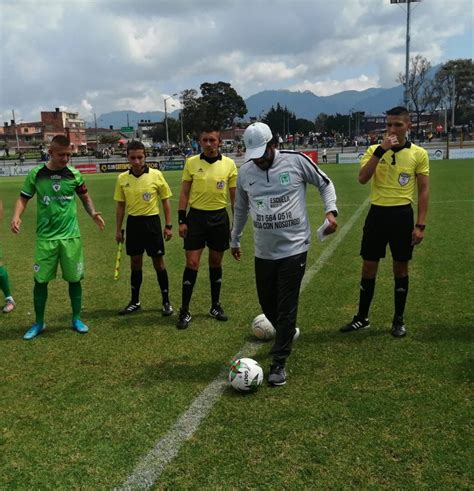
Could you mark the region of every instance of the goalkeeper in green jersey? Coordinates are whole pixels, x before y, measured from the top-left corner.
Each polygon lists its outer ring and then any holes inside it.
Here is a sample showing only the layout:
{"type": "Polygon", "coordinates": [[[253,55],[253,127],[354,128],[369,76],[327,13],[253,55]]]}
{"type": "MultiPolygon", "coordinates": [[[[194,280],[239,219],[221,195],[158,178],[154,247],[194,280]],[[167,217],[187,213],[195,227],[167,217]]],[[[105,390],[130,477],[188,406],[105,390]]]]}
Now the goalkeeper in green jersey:
{"type": "Polygon", "coordinates": [[[80,319],[80,314],[82,299],[82,289],[80,281],[83,277],[84,270],[82,242],[78,225],[75,195],[79,197],[85,209],[99,228],[103,230],[105,224],[100,212],[96,211],[94,205],[79,171],[67,165],[71,155],[71,143],[65,135],[58,135],[53,138],[49,150],[50,160],[35,167],[27,175],[19,197],[16,203],[11,225],[12,233],[20,233],[21,217],[30,199],[37,194],[37,222],[34,270],[34,304],[36,319],[34,325],[23,335],[26,340],[34,338],[45,329],[44,315],[48,291],[48,282],[56,277],[58,263],[60,263],[63,277],[69,284],[69,293],[72,309],[72,329],[80,333],[88,333],[88,328],[80,319]]]}
{"type": "MultiPolygon", "coordinates": [[[[5,304],[2,310],[4,314],[5,313],[10,313],[15,307],[15,303],[13,298],[11,294],[11,290],[10,286],[8,273],[7,270],[3,264],[2,257],[2,251],[0,247],[0,289],[2,290],[5,297],[5,304]]],[[[3,203],[0,199],[0,219],[4,218],[3,217],[3,203]]]]}

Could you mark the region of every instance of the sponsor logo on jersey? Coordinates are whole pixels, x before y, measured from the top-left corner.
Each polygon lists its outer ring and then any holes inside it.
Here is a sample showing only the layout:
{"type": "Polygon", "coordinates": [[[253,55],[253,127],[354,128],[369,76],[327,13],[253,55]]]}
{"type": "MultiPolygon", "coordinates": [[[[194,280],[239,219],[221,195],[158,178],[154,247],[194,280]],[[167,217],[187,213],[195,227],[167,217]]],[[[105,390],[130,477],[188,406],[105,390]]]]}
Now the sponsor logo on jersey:
{"type": "Polygon", "coordinates": [[[400,185],[403,186],[407,185],[409,183],[410,179],[410,175],[402,172],[402,173],[399,174],[399,178],[398,180],[400,185]]]}
{"type": "Polygon", "coordinates": [[[290,176],[289,172],[282,172],[284,173],[280,173],[279,176],[280,184],[286,186],[290,184],[290,176]]]}
{"type": "Polygon", "coordinates": [[[43,200],[42,200],[44,204],[48,206],[50,204],[51,200],[51,198],[49,196],[45,195],[44,197],[43,195],[43,200]]]}

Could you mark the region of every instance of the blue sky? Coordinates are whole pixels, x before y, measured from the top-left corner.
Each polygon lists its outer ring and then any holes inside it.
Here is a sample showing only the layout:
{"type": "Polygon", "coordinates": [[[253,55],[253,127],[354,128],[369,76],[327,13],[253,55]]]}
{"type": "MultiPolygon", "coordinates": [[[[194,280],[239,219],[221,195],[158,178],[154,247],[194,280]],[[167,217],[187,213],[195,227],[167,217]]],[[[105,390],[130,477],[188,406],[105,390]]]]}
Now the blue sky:
{"type": "MultiPolygon", "coordinates": [[[[397,74],[404,71],[406,14],[403,7],[391,4],[388,0],[161,0],[0,0],[0,26],[2,49],[0,56],[0,116],[3,122],[11,119],[11,109],[15,109],[19,120],[38,120],[40,111],[60,107],[79,111],[82,117],[90,120],[94,111],[98,114],[115,110],[163,110],[163,98],[189,88],[198,89],[202,82],[228,81],[244,98],[265,89],[310,90],[318,95],[328,95],[345,90],[362,90],[372,87],[389,87],[397,85],[397,74]]],[[[412,9],[412,55],[421,54],[436,65],[450,59],[472,57],[473,0],[424,0],[412,9]]],[[[177,96],[173,109],[180,105],[177,96]]]]}

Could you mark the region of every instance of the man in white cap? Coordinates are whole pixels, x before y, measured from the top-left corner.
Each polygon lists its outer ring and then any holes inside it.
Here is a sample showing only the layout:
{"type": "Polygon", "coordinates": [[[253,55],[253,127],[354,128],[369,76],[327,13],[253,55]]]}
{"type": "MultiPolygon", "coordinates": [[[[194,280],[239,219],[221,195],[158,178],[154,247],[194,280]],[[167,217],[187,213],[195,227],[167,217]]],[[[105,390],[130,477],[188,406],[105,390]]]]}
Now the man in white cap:
{"type": "Polygon", "coordinates": [[[271,350],[272,362],[268,380],[271,385],[277,386],[286,384],[285,362],[291,352],[292,342],[296,332],[296,323],[300,285],[305,271],[307,252],[309,248],[311,231],[306,206],[306,182],[315,185],[319,190],[324,206],[327,222],[325,234],[335,233],[337,212],[335,190],[332,182],[309,157],[299,152],[276,149],[277,142],[267,124],[259,122],[250,125],[243,134],[246,148],[245,163],[241,167],[238,175],[231,245],[231,253],[237,261],[241,258],[240,240],[249,212],[252,218],[255,248],[255,270],[258,298],[263,312],[276,329],[275,341],[271,350]]]}

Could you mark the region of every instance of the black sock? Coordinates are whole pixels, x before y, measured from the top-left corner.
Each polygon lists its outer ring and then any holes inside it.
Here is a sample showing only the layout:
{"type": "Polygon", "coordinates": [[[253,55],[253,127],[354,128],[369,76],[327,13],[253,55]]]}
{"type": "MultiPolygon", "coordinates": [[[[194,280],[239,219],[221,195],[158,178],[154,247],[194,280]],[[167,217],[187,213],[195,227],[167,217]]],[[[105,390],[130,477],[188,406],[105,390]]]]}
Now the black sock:
{"type": "Polygon", "coordinates": [[[219,303],[220,293],[222,281],[222,267],[213,268],[209,266],[209,274],[211,289],[211,295],[212,305],[214,306],[219,303]]]}
{"type": "Polygon", "coordinates": [[[182,309],[188,312],[190,302],[197,276],[198,271],[190,269],[186,267],[183,274],[182,289],[182,309]]]}
{"type": "Polygon", "coordinates": [[[362,319],[368,318],[368,315],[375,288],[375,278],[371,279],[362,278],[360,284],[360,289],[359,310],[357,316],[362,319]]]}
{"type": "Polygon", "coordinates": [[[162,304],[169,303],[169,283],[167,271],[168,270],[164,269],[160,271],[155,272],[157,273],[157,278],[160,288],[162,296],[162,304]]]}
{"type": "Polygon", "coordinates": [[[141,270],[133,271],[132,269],[131,274],[131,302],[134,303],[139,303],[139,298],[140,288],[142,283],[142,279],[143,275],[141,270]]]}
{"type": "Polygon", "coordinates": [[[409,282],[409,278],[408,276],[394,279],[395,283],[394,293],[395,317],[403,317],[408,291],[409,282]]]}

